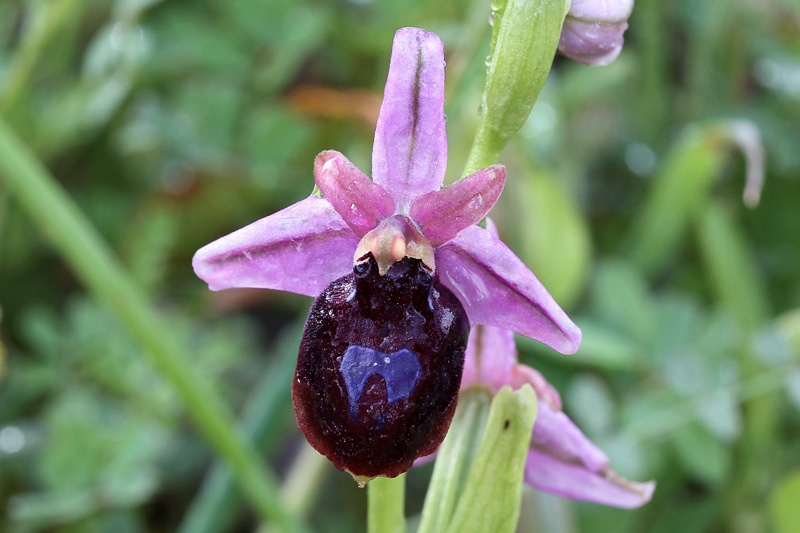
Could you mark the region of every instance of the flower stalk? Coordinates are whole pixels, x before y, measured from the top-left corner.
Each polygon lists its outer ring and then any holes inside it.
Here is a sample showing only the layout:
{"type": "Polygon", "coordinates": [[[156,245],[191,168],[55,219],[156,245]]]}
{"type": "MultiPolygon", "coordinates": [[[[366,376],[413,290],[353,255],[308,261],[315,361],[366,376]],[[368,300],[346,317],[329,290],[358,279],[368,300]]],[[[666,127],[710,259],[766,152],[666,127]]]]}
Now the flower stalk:
{"type": "Polygon", "coordinates": [[[404,506],[405,502],[405,473],[393,478],[386,478],[382,477],[376,478],[369,483],[367,488],[368,494],[368,533],[405,533],[406,526],[404,506]]]}
{"type": "Polygon", "coordinates": [[[477,133],[464,172],[464,176],[498,162],[501,153],[511,136],[524,125],[543,87],[551,68],[561,34],[561,30],[570,2],[563,0],[508,0],[505,4],[497,3],[492,14],[493,28],[491,52],[477,133]]]}
{"type": "Polygon", "coordinates": [[[216,389],[188,362],[189,358],[166,325],[170,322],[161,318],[104,242],[96,230],[41,163],[4,122],[0,119],[0,178],[86,286],[114,312],[120,322],[141,345],[155,367],[175,388],[199,430],[232,470],[242,490],[262,519],[274,521],[287,531],[297,531],[300,526],[281,504],[275,476],[262,464],[253,448],[241,437],[234,424],[232,417],[216,389]]]}

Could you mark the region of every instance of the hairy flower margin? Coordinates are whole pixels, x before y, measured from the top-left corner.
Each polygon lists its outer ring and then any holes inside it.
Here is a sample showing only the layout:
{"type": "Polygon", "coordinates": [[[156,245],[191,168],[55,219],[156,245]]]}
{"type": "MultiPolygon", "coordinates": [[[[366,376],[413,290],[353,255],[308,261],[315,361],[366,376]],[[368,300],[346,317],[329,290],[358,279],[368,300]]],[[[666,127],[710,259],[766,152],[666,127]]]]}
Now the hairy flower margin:
{"type": "Polygon", "coordinates": [[[580,344],[581,333],[531,272],[499,239],[490,221],[486,230],[477,226],[497,200],[505,182],[505,167],[491,165],[442,189],[447,153],[444,112],[444,45],[436,35],[414,28],[403,28],[395,35],[391,63],[373,146],[372,181],[335,150],[323,152],[314,160],[315,181],[325,198],[312,196],[202,247],[193,258],[194,271],[214,290],[243,287],[283,290],[316,297],[333,281],[347,274],[371,252],[382,273],[405,256],[419,259],[461,302],[472,325],[483,325],[472,329],[461,388],[478,383],[495,390],[508,383],[516,388],[530,382],[542,401],[526,465],[525,480],[535,487],[569,497],[632,508],[648,501],[654,485],[627,482],[609,470],[607,458],[585,438],[561,411],[559,395],[536,370],[517,364],[512,331],[528,336],[564,353],[574,353],[580,344]]]}
{"type": "Polygon", "coordinates": [[[624,33],[628,27],[627,21],[633,9],[633,0],[572,0],[562,31],[558,47],[559,52],[584,64],[600,66],[609,64],[619,55],[624,43],[624,33]]]}

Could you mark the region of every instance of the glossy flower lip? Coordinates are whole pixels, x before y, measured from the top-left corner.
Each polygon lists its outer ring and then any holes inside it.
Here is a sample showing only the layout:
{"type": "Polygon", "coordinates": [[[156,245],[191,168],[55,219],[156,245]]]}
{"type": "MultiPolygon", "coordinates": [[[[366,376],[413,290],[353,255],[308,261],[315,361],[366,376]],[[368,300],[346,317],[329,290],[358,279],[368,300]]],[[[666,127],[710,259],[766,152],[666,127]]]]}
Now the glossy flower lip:
{"type": "Polygon", "coordinates": [[[584,64],[600,66],[610,64],[621,52],[624,42],[624,33],[628,27],[627,21],[633,9],[633,0],[572,0],[569,11],[564,23],[558,47],[559,52],[584,64]]]}
{"type": "Polygon", "coordinates": [[[506,174],[503,165],[489,166],[442,189],[447,159],[447,142],[444,109],[444,51],[442,41],[434,34],[415,28],[402,28],[396,33],[384,96],[375,133],[371,180],[339,152],[327,151],[317,156],[314,166],[315,182],[325,198],[312,196],[202,247],[193,258],[194,271],[214,290],[243,287],[283,290],[316,297],[333,281],[349,273],[368,251],[373,254],[382,272],[403,256],[420,259],[462,303],[471,324],[488,324],[514,331],[542,342],[563,353],[574,353],[580,344],[581,333],[527,267],[503,242],[476,224],[485,217],[503,190],[506,174]]]}

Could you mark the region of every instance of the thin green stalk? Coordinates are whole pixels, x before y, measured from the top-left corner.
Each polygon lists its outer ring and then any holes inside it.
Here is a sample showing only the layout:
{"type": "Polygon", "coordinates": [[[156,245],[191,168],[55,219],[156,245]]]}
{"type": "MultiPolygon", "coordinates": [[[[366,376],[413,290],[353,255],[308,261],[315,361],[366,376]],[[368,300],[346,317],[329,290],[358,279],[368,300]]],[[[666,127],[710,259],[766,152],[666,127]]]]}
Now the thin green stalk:
{"type": "Polygon", "coordinates": [[[114,312],[121,323],[140,343],[151,362],[176,389],[199,430],[231,469],[241,488],[261,518],[275,520],[287,531],[297,531],[299,526],[280,502],[275,476],[263,465],[255,451],[238,432],[228,410],[216,389],[190,364],[188,356],[174,337],[167,320],[159,316],[94,228],[43,165],[4,122],[0,119],[0,177],[44,234],[48,237],[83,283],[114,312]]]}
{"type": "MultiPolygon", "coordinates": [[[[732,218],[719,202],[711,202],[701,214],[698,221],[698,235],[703,258],[719,302],[738,322],[742,330],[750,337],[763,327],[770,315],[767,295],[743,236],[732,218]]],[[[775,436],[779,429],[779,397],[774,393],[743,398],[744,432],[738,445],[742,459],[738,464],[732,480],[728,485],[727,501],[731,526],[741,524],[744,516],[762,523],[766,520],[760,508],[769,486],[769,475],[774,469],[773,464],[775,436]]],[[[740,365],[747,380],[764,373],[764,363],[757,358],[747,342],[739,350],[740,365]]]]}
{"type": "Polygon", "coordinates": [[[548,76],[556,50],[563,22],[569,6],[568,0],[506,0],[492,4],[494,21],[486,83],[482,99],[482,110],[474,143],[470,151],[464,172],[465,176],[497,162],[506,143],[525,123],[548,76]]]}
{"type": "Polygon", "coordinates": [[[45,48],[58,32],[70,19],[71,15],[82,6],[85,0],[51,0],[39,6],[43,10],[26,31],[19,47],[2,79],[2,91],[0,91],[0,115],[5,115],[12,110],[26,90],[30,86],[29,79],[35,67],[45,48]]]}
{"type": "Polygon", "coordinates": [[[640,61],[641,95],[638,115],[640,126],[644,133],[648,143],[658,148],[662,138],[668,138],[664,133],[669,124],[669,111],[673,99],[670,93],[670,85],[667,81],[667,46],[666,35],[669,30],[670,21],[666,13],[671,5],[660,0],[637,0],[635,8],[635,14],[631,19],[632,30],[636,33],[640,43],[639,52],[642,57],[640,61]]]}
{"type": "Polygon", "coordinates": [[[368,533],[405,533],[406,527],[404,510],[405,502],[405,473],[395,478],[388,478],[378,477],[368,483],[368,533]]]}
{"type": "Polygon", "coordinates": [[[281,490],[282,500],[289,509],[301,516],[309,510],[316,498],[324,476],[330,469],[331,464],[329,460],[311,447],[307,442],[303,442],[295,460],[287,475],[281,490]]]}
{"type": "MultiPolygon", "coordinates": [[[[331,469],[331,463],[326,458],[311,447],[308,443],[303,442],[281,488],[281,497],[283,502],[291,511],[299,516],[304,516],[315,502],[323,482],[325,474],[331,469]]],[[[274,528],[263,525],[258,529],[258,533],[273,533],[274,528]]]]}
{"type": "MultiPolygon", "coordinates": [[[[304,326],[300,322],[278,340],[276,348],[266,357],[272,361],[263,372],[263,377],[248,400],[241,417],[240,425],[246,439],[256,447],[263,456],[269,457],[279,440],[273,437],[288,423],[293,423],[290,407],[291,386],[297,357],[297,350],[304,326]]],[[[179,533],[221,533],[230,529],[236,519],[241,513],[241,497],[235,486],[235,480],[229,468],[218,462],[207,477],[200,492],[194,499],[179,528],[179,533]]]]}
{"type": "Polygon", "coordinates": [[[496,164],[500,159],[501,154],[507,142],[507,137],[502,136],[495,130],[489,126],[487,120],[481,119],[467,161],[463,174],[465,176],[473,173],[480,169],[496,164]]]}

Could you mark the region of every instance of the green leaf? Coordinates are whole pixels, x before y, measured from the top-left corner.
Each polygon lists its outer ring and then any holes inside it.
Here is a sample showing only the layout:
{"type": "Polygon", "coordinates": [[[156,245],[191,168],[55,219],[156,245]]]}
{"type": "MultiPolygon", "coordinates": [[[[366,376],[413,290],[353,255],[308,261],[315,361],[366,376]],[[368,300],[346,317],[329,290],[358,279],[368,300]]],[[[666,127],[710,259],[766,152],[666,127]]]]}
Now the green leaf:
{"type": "Polygon", "coordinates": [[[773,490],[769,502],[769,506],[772,523],[775,533],[791,533],[800,531],[800,512],[798,512],[798,502],[800,502],[800,472],[793,472],[780,480],[773,490]]]}
{"type": "Polygon", "coordinates": [[[751,331],[760,326],[768,316],[766,291],[757,272],[744,237],[726,210],[718,203],[711,203],[700,216],[698,231],[701,251],[713,286],[722,304],[731,315],[737,319],[742,326],[751,331]]]}
{"type": "Polygon", "coordinates": [[[541,172],[531,172],[522,182],[522,193],[518,197],[521,204],[520,215],[524,238],[521,258],[529,265],[551,294],[562,307],[569,308],[581,294],[587,280],[591,258],[591,243],[588,228],[577,204],[555,177],[541,172]]]}
{"type": "Polygon", "coordinates": [[[689,423],[676,428],[674,444],[679,457],[690,473],[705,482],[713,486],[719,486],[724,479],[730,463],[730,454],[728,448],[696,423],[689,423]]]}
{"type": "Polygon", "coordinates": [[[793,346],[795,351],[795,356],[800,355],[800,307],[786,312],[778,317],[776,320],[776,325],[781,332],[793,346]]]}
{"type": "Polygon", "coordinates": [[[711,186],[722,171],[727,145],[719,128],[704,126],[695,126],[686,129],[670,149],[657,173],[653,186],[640,212],[632,225],[630,255],[643,271],[654,276],[670,262],[685,239],[690,221],[706,202],[711,186]]]}
{"type": "Polygon", "coordinates": [[[597,375],[585,373],[576,375],[566,391],[568,404],[572,406],[571,415],[577,425],[590,436],[607,434],[611,432],[617,423],[617,408],[613,393],[606,382],[597,375]]]}
{"type": "Polygon", "coordinates": [[[534,353],[538,356],[549,358],[555,361],[562,366],[587,366],[604,369],[628,371],[645,362],[638,356],[642,351],[641,344],[626,333],[600,323],[599,321],[576,316],[575,321],[583,332],[583,337],[580,349],[577,353],[566,358],[539,342],[523,336],[517,336],[517,345],[522,351],[534,353]]]}
{"type": "Polygon", "coordinates": [[[444,530],[451,519],[457,502],[466,482],[469,469],[478,451],[481,436],[487,421],[491,397],[485,389],[473,388],[462,394],[456,413],[447,435],[438,452],[431,480],[427,490],[420,523],[416,533],[435,533],[444,530]]]}
{"type": "Polygon", "coordinates": [[[504,386],[497,394],[492,402],[486,429],[476,458],[469,474],[464,492],[458,503],[453,519],[446,531],[456,533],[483,532],[514,532],[520,513],[524,468],[537,409],[536,396],[529,384],[516,391],[504,386]]]}
{"type": "Polygon", "coordinates": [[[640,349],[638,343],[630,337],[611,328],[603,326],[595,321],[580,318],[576,320],[583,334],[583,339],[579,352],[567,358],[559,356],[562,360],[582,365],[590,365],[611,370],[630,370],[636,366],[638,360],[637,355],[640,349]]]}
{"type": "Polygon", "coordinates": [[[51,242],[62,254],[77,276],[114,312],[121,324],[139,341],[151,363],[172,386],[183,401],[196,426],[234,471],[242,489],[260,516],[265,519],[273,519],[289,530],[302,527],[279,502],[275,474],[264,465],[253,447],[243,440],[236,429],[229,411],[217,389],[193,364],[188,352],[179,342],[169,324],[142,293],[97,231],[46,168],[22,141],[0,119],[0,178],[51,242]]]}
{"type": "Polygon", "coordinates": [[[641,274],[629,263],[619,260],[607,260],[600,265],[596,272],[591,294],[593,313],[605,322],[614,326],[642,343],[648,343],[659,326],[655,303],[641,274]]]}
{"type": "MultiPolygon", "coordinates": [[[[269,457],[277,446],[281,430],[287,426],[287,420],[290,416],[294,425],[290,407],[291,388],[297,356],[297,350],[302,334],[303,322],[298,322],[280,337],[274,350],[266,357],[270,362],[244,407],[239,424],[245,437],[256,446],[264,456],[269,457]]],[[[241,498],[236,489],[234,475],[224,464],[218,461],[206,478],[200,491],[186,513],[178,531],[182,533],[214,533],[228,530],[242,510],[241,498]]]]}

